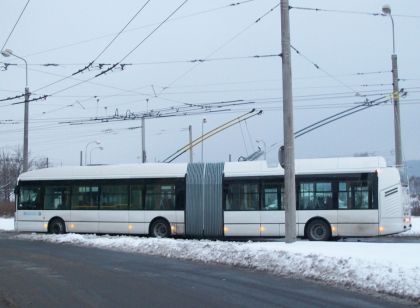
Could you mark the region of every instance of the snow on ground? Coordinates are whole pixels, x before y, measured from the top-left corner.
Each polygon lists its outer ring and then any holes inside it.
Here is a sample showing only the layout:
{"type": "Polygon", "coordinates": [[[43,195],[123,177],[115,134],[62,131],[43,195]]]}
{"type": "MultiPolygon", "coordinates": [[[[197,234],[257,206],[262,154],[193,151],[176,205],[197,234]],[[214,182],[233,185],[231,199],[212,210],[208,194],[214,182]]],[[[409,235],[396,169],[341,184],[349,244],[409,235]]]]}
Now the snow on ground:
{"type": "Polygon", "coordinates": [[[14,218],[8,218],[0,217],[0,230],[2,230],[9,231],[14,230],[14,218]]]}
{"type": "MultiPolygon", "coordinates": [[[[36,234],[22,234],[17,237],[24,239],[49,241],[55,243],[63,243],[121,251],[161,256],[181,259],[223,264],[270,272],[274,274],[319,280],[330,284],[390,294],[413,299],[420,303],[420,244],[414,243],[317,242],[301,241],[291,244],[287,244],[283,242],[237,242],[198,240],[144,238],[130,236],[103,236],[74,234],[58,235],[36,234]]],[[[420,223],[420,219],[414,220],[420,223]]]]}

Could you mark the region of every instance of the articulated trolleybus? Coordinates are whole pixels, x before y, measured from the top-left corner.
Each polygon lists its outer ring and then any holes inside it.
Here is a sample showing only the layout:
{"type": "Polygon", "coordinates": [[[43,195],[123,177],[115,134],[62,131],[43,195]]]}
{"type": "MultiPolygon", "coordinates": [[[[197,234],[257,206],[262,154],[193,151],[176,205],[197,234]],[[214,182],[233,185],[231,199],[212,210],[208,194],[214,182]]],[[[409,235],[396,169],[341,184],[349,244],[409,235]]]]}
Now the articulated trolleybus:
{"type": "MultiPolygon", "coordinates": [[[[15,227],[17,231],[64,233],[68,232],[122,234],[146,234],[157,237],[182,236],[199,238],[242,237],[281,237],[285,235],[284,186],[284,170],[279,166],[269,167],[265,161],[245,162],[174,164],[154,163],[146,164],[48,168],[23,173],[18,180],[16,203],[15,227]]],[[[328,240],[334,237],[374,236],[398,233],[412,228],[398,169],[386,166],[385,160],[380,157],[332,158],[296,160],[297,213],[297,230],[299,236],[315,240],[328,240]]]]}

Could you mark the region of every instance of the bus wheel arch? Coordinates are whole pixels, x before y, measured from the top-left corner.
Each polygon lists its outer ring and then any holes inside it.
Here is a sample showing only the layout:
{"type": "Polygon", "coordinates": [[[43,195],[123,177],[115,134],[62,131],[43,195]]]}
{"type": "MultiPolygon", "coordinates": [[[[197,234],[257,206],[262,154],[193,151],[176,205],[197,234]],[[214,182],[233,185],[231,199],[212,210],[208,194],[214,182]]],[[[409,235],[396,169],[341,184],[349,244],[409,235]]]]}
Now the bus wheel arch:
{"type": "Polygon", "coordinates": [[[332,236],[331,224],[324,218],[320,217],[314,217],[312,218],[306,222],[304,232],[305,237],[309,239],[311,241],[327,241],[331,240],[332,236]]]}
{"type": "Polygon", "coordinates": [[[149,227],[149,235],[152,237],[162,238],[166,238],[171,236],[171,229],[169,221],[165,218],[160,216],[156,217],[150,222],[149,227]]]}
{"type": "Polygon", "coordinates": [[[55,234],[65,234],[66,232],[66,228],[64,220],[62,218],[55,216],[49,220],[48,227],[48,233],[55,234]]]}

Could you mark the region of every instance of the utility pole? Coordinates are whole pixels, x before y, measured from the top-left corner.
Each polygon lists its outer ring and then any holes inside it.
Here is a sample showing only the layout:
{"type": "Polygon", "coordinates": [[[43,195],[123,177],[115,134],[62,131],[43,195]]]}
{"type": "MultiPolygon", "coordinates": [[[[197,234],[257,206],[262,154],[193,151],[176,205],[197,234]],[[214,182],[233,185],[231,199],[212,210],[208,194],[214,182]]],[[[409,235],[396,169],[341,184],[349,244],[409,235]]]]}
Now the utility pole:
{"type": "Polygon", "coordinates": [[[28,130],[29,108],[29,103],[30,93],[28,83],[28,65],[27,61],[23,58],[15,54],[12,50],[8,49],[3,49],[0,53],[5,57],[13,56],[23,61],[24,61],[25,65],[26,81],[25,85],[25,89],[24,114],[24,134],[23,157],[23,172],[29,171],[28,170],[29,166],[28,159],[29,154],[28,153],[28,130]]]}
{"type": "Polygon", "coordinates": [[[400,118],[399,90],[398,77],[397,55],[393,53],[392,58],[392,63],[393,85],[393,90],[394,112],[394,118],[395,140],[395,154],[396,164],[397,168],[403,168],[402,155],[401,133],[400,118]]]}
{"type": "Polygon", "coordinates": [[[193,163],[193,158],[192,143],[192,125],[189,125],[189,142],[190,150],[189,148],[190,163],[193,163]]]}
{"type": "Polygon", "coordinates": [[[285,191],[285,239],[286,243],[292,243],[296,241],[296,198],[295,175],[294,144],[293,121],[292,73],[291,68],[290,30],[289,11],[289,0],[281,0],[281,32],[282,54],[282,70],[283,92],[283,117],[284,137],[285,173],[284,177],[285,191]]]}
{"type": "Polygon", "coordinates": [[[145,117],[142,117],[142,122],[141,126],[142,130],[142,163],[146,163],[146,156],[145,139],[145,117]]]}
{"type": "Polygon", "coordinates": [[[83,151],[80,151],[80,166],[83,166],[83,151]]]}
{"type": "Polygon", "coordinates": [[[392,24],[393,55],[391,55],[392,65],[393,88],[393,92],[392,96],[394,104],[394,116],[395,150],[395,161],[396,167],[400,169],[403,167],[402,156],[401,133],[400,118],[400,112],[399,95],[400,97],[399,89],[398,68],[397,61],[397,57],[395,49],[395,33],[394,22],[393,17],[391,13],[391,9],[389,5],[384,5],[382,9],[383,14],[389,16],[391,20],[392,24]]]}

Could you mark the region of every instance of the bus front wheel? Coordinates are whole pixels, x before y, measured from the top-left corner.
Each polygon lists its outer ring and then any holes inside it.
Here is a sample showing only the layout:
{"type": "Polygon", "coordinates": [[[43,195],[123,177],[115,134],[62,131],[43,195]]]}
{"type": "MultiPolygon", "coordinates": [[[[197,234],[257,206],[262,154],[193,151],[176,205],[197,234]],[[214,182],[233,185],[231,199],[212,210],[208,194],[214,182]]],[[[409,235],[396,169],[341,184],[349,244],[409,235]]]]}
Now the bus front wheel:
{"type": "Polygon", "coordinates": [[[54,234],[65,234],[66,232],[64,221],[61,221],[63,220],[56,218],[58,219],[54,219],[49,223],[49,227],[48,229],[49,233],[54,234]]]}
{"type": "Polygon", "coordinates": [[[319,219],[315,219],[308,224],[306,228],[306,234],[309,240],[312,241],[326,241],[330,240],[331,236],[331,229],[329,225],[326,221],[319,219]]]}
{"type": "Polygon", "coordinates": [[[154,221],[151,226],[150,229],[150,236],[160,238],[166,238],[170,236],[171,234],[171,232],[169,224],[166,220],[162,219],[157,219],[159,220],[154,221]]]}

